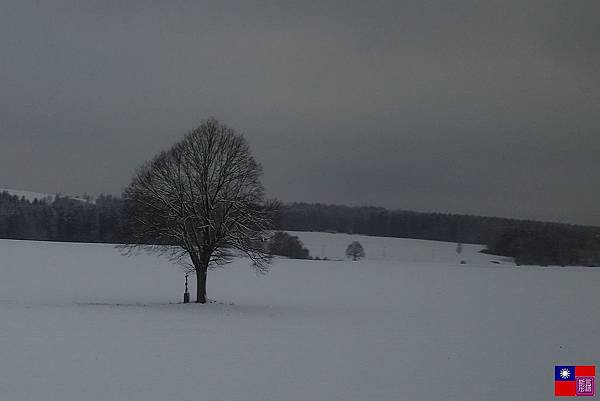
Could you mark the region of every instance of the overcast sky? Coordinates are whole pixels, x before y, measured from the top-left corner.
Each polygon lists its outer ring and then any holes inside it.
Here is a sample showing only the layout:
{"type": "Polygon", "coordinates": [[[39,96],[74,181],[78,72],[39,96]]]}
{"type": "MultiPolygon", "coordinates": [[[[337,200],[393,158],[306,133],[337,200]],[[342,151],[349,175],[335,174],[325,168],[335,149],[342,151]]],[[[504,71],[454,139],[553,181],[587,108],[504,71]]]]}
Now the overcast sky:
{"type": "Polygon", "coordinates": [[[600,1],[586,1],[330,1],[106,1],[17,1],[0,1],[0,187],[55,193],[120,193],[139,164],[173,143],[201,120],[212,115],[246,135],[265,171],[264,182],[270,195],[284,200],[383,206],[394,209],[451,212],[553,220],[600,225],[600,1]]]}

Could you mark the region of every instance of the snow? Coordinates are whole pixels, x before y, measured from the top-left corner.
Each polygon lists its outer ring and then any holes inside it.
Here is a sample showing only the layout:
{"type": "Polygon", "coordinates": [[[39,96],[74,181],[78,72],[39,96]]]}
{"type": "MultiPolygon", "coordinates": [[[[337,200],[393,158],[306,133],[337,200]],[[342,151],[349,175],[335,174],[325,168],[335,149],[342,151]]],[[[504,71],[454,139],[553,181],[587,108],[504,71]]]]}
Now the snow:
{"type": "MultiPolygon", "coordinates": [[[[24,197],[28,201],[32,202],[36,199],[39,201],[46,201],[53,202],[57,195],[51,194],[43,193],[28,191],[5,188],[0,188],[0,193],[7,192],[11,195],[15,196],[15,195],[19,197],[19,199],[24,197]]],[[[61,197],[66,197],[70,199],[77,200],[83,202],[88,202],[84,199],[72,196],[65,195],[61,195],[61,197]]]]}
{"type": "Polygon", "coordinates": [[[600,271],[592,268],[540,268],[488,263],[494,257],[477,253],[478,246],[465,245],[460,258],[471,262],[460,266],[455,251],[457,244],[385,238],[370,238],[317,233],[297,233],[314,253],[325,247],[325,256],[342,258],[349,239],[360,240],[368,257],[361,261],[308,261],[276,259],[269,274],[257,277],[243,259],[208,274],[209,297],[218,301],[207,305],[178,304],[183,292],[183,272],[162,258],[146,255],[123,257],[110,245],[0,240],[0,399],[13,401],[36,400],[86,401],[105,400],[341,401],[440,400],[552,400],[554,365],[595,364],[599,354],[600,320],[595,316],[600,303],[600,271]]]}
{"type": "Polygon", "coordinates": [[[36,198],[40,201],[44,200],[48,200],[53,201],[56,195],[54,195],[43,193],[28,191],[18,190],[6,188],[0,188],[0,193],[7,192],[11,195],[16,196],[20,198],[24,197],[27,201],[33,202],[36,198]]]}
{"type": "Polygon", "coordinates": [[[452,263],[458,263],[463,260],[468,263],[484,264],[494,262],[513,264],[511,258],[488,255],[479,252],[486,246],[474,244],[462,244],[462,252],[457,254],[457,243],[400,238],[367,236],[336,233],[309,232],[287,231],[292,235],[298,236],[313,257],[326,258],[335,260],[346,259],[345,252],[348,245],[354,241],[360,242],[364,249],[368,262],[390,262],[399,261],[403,262],[452,263]]]}

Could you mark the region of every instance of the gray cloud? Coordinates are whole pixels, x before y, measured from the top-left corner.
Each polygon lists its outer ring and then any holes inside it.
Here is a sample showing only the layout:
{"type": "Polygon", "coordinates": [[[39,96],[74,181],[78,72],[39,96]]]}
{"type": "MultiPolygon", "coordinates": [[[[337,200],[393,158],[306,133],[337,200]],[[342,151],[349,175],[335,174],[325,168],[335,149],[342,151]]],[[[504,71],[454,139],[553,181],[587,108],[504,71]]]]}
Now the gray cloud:
{"type": "Polygon", "coordinates": [[[0,16],[0,186],[54,192],[120,192],[137,165],[174,141],[203,118],[213,115],[245,133],[265,168],[265,183],[271,194],[286,200],[379,205],[394,208],[485,214],[600,224],[598,173],[600,169],[600,51],[597,1],[385,2],[321,1],[317,2],[77,1],[33,2],[2,2],[0,16]]]}

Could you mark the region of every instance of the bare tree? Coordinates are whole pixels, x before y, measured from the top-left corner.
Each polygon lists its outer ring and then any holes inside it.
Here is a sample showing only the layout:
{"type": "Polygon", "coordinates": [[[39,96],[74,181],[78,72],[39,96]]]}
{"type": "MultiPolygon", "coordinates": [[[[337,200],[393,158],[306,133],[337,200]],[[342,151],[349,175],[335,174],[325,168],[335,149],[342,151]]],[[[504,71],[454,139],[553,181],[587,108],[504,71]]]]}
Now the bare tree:
{"type": "Polygon", "coordinates": [[[264,188],[260,182],[261,166],[256,162],[244,137],[212,118],[203,122],[170,149],[161,153],[138,169],[124,196],[127,203],[128,235],[127,243],[122,248],[127,252],[143,249],[165,254],[188,270],[195,272],[197,280],[197,303],[206,303],[206,281],[208,268],[227,264],[235,254],[247,255],[258,272],[267,272],[270,259],[262,244],[271,228],[272,217],[278,205],[275,201],[265,201],[264,188]]]}
{"type": "Polygon", "coordinates": [[[364,250],[362,246],[358,241],[355,241],[348,245],[348,246],[346,250],[346,255],[351,258],[355,261],[366,256],[364,250]]]}

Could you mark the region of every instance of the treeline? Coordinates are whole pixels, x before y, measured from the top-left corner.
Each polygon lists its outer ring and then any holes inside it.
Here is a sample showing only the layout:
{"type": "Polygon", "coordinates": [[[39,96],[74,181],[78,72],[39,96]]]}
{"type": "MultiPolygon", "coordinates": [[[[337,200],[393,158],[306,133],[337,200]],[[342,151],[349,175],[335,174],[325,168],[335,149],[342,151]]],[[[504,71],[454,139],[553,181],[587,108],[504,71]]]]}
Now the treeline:
{"type": "Polygon", "coordinates": [[[596,227],[586,227],[547,223],[536,223],[532,224],[520,224],[502,233],[491,241],[488,245],[487,253],[513,256],[518,265],[539,265],[544,266],[553,265],[568,266],[566,265],[600,266],[600,229],[596,227]]]}
{"type": "Polygon", "coordinates": [[[119,198],[108,195],[101,195],[94,203],[58,196],[52,202],[35,200],[31,202],[3,191],[0,195],[0,238],[76,242],[95,242],[120,243],[125,223],[123,201],[119,198]]]}
{"type": "Polygon", "coordinates": [[[461,243],[472,243],[488,245],[486,252],[493,254],[514,257],[517,264],[548,265],[569,265],[600,266],[600,227],[594,227],[480,216],[404,211],[392,211],[377,207],[353,207],[333,205],[294,203],[285,207],[282,211],[279,223],[282,229],[300,231],[322,231],[443,241],[461,243]]]}
{"type": "MultiPolygon", "coordinates": [[[[282,207],[276,222],[277,229],[282,230],[332,232],[434,240],[462,243],[475,243],[488,245],[488,253],[514,257],[518,264],[600,266],[600,227],[592,227],[488,217],[450,214],[395,211],[374,207],[353,207],[333,205],[294,203],[282,207]]],[[[30,201],[4,193],[0,193],[0,238],[85,242],[119,243],[123,237],[126,221],[124,204],[121,198],[108,195],[99,196],[95,202],[86,202],[58,196],[53,202],[30,201]]]]}
{"type": "Polygon", "coordinates": [[[507,219],[475,216],[434,213],[426,213],[406,211],[392,211],[378,207],[354,207],[334,205],[297,203],[284,206],[282,210],[278,224],[285,230],[304,231],[333,232],[391,237],[410,238],[453,242],[487,244],[508,229],[513,228],[519,221],[507,219]]]}

